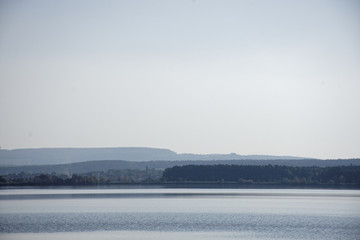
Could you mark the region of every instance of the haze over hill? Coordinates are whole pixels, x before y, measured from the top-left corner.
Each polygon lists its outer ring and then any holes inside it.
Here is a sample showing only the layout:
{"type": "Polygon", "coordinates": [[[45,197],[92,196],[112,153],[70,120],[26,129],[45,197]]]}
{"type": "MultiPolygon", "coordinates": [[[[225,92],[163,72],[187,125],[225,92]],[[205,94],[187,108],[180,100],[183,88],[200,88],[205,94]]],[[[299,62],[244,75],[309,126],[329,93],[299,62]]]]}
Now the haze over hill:
{"type": "Polygon", "coordinates": [[[215,160],[256,160],[305,159],[301,157],[281,156],[259,155],[239,155],[234,153],[226,154],[192,154],[188,153],[184,154],[179,154],[173,151],[166,149],[135,147],[119,147],[117,148],[48,148],[26,149],[16,149],[12,150],[0,149],[0,166],[41,165],[63,164],[100,160],[115,160],[134,161],[138,162],[145,161],[185,161],[200,160],[204,161],[215,160]]]}

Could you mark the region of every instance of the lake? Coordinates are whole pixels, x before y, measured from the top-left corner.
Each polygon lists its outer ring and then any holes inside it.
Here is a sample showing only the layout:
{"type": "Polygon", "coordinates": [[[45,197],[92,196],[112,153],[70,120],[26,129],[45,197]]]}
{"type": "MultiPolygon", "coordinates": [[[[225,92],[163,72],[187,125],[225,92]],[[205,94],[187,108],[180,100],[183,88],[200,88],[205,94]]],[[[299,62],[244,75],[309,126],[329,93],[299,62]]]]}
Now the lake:
{"type": "Polygon", "coordinates": [[[156,240],[169,239],[215,240],[224,239],[270,240],[281,239],[315,239],[319,240],[346,239],[360,239],[360,190],[254,189],[192,189],[170,188],[45,188],[18,188],[10,189],[2,188],[0,192],[0,239],[38,240],[79,239],[152,239],[156,240]]]}

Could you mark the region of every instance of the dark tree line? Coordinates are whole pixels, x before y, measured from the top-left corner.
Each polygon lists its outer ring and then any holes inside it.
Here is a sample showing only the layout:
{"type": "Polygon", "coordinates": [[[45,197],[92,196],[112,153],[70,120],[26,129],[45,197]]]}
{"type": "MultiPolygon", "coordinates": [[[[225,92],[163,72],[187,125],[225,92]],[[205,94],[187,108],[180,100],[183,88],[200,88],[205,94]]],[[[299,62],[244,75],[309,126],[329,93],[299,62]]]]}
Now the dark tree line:
{"type": "Polygon", "coordinates": [[[50,174],[37,174],[39,175],[26,174],[27,178],[19,177],[25,174],[19,174],[17,175],[6,176],[4,177],[0,176],[0,184],[5,185],[24,185],[47,186],[55,186],[60,185],[58,186],[67,185],[89,185],[98,184],[99,180],[94,176],[89,176],[79,175],[75,174],[71,176],[67,176],[63,175],[59,176],[50,174]]]}
{"type": "Polygon", "coordinates": [[[260,166],[228,165],[189,165],[185,166],[177,166],[165,169],[163,176],[163,181],[186,182],[222,182],[253,183],[295,184],[353,184],[360,185],[360,166],[355,166],[319,167],[296,167],[272,165],[260,166]]]}
{"type": "Polygon", "coordinates": [[[93,172],[81,174],[63,175],[57,175],[56,173],[48,174],[41,173],[37,174],[27,173],[12,174],[0,176],[0,185],[69,185],[92,185],[101,184],[124,183],[147,183],[158,182],[162,175],[163,171],[154,169],[139,170],[135,169],[129,169],[127,170],[113,170],[93,172]]]}
{"type": "Polygon", "coordinates": [[[154,169],[134,170],[136,169],[120,170],[113,170],[93,172],[83,174],[59,175],[55,173],[49,174],[37,174],[27,173],[11,174],[0,176],[0,185],[91,185],[102,184],[125,183],[169,183],[173,182],[178,183],[220,182],[224,182],[244,184],[275,184],[308,185],[348,185],[360,187],[360,166],[315,167],[297,167],[273,165],[256,166],[252,165],[221,165],[195,165],[177,166],[165,169],[165,171],[154,169]]]}

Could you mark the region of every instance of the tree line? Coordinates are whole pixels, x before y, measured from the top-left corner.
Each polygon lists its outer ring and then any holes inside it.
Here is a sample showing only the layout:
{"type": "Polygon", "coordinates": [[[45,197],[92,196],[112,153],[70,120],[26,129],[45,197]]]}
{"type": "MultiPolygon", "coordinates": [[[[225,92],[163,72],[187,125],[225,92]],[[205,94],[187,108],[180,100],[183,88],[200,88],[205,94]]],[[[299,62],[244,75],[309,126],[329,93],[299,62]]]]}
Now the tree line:
{"type": "Polygon", "coordinates": [[[176,183],[200,183],[204,182],[215,183],[258,184],[302,185],[344,185],[360,187],[360,166],[313,167],[298,167],[274,165],[265,165],[261,166],[247,165],[233,165],[219,164],[217,165],[190,165],[170,167],[163,170],[146,168],[141,170],[136,169],[118,170],[114,169],[106,171],[99,171],[80,174],[62,174],[50,173],[52,174],[40,173],[36,174],[25,172],[0,176],[0,185],[86,185],[109,184],[120,184],[124,183],[128,184],[151,183],[161,184],[176,183]]]}
{"type": "Polygon", "coordinates": [[[348,166],[326,167],[296,167],[272,165],[260,166],[228,165],[189,165],[185,166],[177,166],[165,169],[162,180],[164,181],[181,182],[233,182],[247,184],[257,183],[288,184],[329,184],[333,185],[344,184],[356,185],[360,186],[360,166],[348,166]]]}
{"type": "Polygon", "coordinates": [[[0,176],[0,185],[70,185],[92,185],[103,184],[126,183],[147,183],[158,182],[161,177],[163,172],[162,170],[153,169],[137,170],[139,169],[116,170],[112,169],[107,171],[102,171],[92,172],[81,174],[58,174],[54,172],[50,174],[44,173],[37,173],[35,174],[27,172],[23,172],[15,174],[11,174],[0,176]]]}

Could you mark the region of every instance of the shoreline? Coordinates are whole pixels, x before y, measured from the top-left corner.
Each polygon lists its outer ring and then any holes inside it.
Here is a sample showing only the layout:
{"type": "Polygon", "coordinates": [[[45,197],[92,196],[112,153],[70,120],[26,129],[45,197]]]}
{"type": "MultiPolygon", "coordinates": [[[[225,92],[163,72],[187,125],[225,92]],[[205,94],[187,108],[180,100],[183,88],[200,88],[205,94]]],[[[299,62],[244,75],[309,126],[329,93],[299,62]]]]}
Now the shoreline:
{"type": "Polygon", "coordinates": [[[0,184],[0,189],[23,188],[21,187],[28,188],[72,188],[131,188],[190,188],[188,189],[194,188],[223,189],[347,189],[360,190],[360,185],[354,184],[296,184],[262,183],[256,183],[248,184],[233,182],[156,182],[152,183],[115,183],[93,184],[72,184],[74,185],[66,184],[60,185],[30,184],[0,184]]]}

